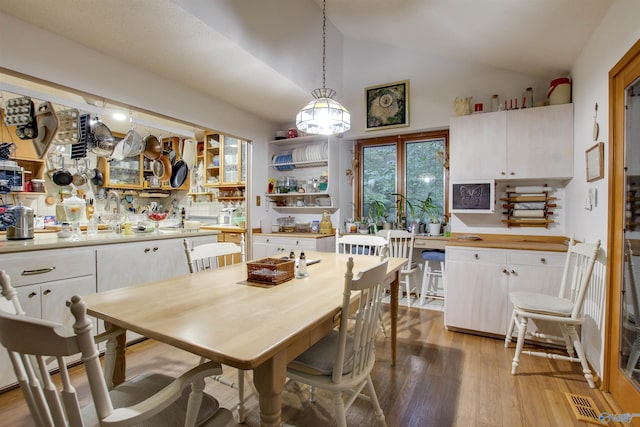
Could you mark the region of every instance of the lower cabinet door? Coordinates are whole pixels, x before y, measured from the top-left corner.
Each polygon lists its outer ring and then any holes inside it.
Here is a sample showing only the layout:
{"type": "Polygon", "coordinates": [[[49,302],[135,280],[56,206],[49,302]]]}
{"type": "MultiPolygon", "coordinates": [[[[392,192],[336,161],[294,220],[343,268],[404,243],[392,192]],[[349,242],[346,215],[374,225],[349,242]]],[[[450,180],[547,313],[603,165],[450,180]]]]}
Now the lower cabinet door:
{"type": "Polygon", "coordinates": [[[445,326],[501,335],[506,334],[506,320],[504,314],[506,310],[506,301],[507,277],[497,264],[473,263],[459,261],[446,261],[445,308],[445,326]]]}

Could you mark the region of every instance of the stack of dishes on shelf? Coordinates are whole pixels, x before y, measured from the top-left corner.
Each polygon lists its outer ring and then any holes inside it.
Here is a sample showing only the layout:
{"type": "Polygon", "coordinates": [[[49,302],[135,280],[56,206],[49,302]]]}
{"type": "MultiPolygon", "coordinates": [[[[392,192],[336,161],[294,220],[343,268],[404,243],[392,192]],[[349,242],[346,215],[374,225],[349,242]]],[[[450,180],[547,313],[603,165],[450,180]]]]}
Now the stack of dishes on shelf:
{"type": "Polygon", "coordinates": [[[280,165],[275,168],[280,171],[286,171],[295,169],[295,165],[291,164],[293,160],[291,151],[283,154],[278,155],[274,155],[272,160],[274,164],[278,164],[280,165]]]}

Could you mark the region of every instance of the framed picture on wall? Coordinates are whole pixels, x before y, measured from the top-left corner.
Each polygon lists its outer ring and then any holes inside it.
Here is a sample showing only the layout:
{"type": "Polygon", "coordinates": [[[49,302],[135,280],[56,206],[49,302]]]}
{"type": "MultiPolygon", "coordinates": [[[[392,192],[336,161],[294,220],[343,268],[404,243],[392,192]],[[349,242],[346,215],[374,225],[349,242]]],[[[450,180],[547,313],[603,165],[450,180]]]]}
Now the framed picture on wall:
{"type": "Polygon", "coordinates": [[[373,86],[365,88],[366,122],[366,130],[377,130],[409,126],[409,81],[405,80],[381,85],[373,86]]]}
{"type": "Polygon", "coordinates": [[[592,182],[604,178],[604,142],[599,142],[587,150],[586,151],[586,176],[587,182],[592,182]]]}

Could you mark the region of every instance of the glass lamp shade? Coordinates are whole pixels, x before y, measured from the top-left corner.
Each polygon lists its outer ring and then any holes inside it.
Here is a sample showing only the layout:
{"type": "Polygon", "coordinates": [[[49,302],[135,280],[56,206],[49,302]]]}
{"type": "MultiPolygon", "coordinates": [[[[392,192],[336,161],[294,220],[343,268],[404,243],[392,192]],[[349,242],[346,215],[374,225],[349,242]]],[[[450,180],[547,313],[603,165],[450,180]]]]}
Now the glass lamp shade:
{"type": "Polygon", "coordinates": [[[330,89],[317,89],[312,92],[315,99],[311,101],[303,108],[299,112],[296,117],[296,125],[298,130],[310,134],[330,135],[344,133],[350,129],[350,115],[347,109],[338,102],[332,99],[332,95],[336,92],[330,89]]]}

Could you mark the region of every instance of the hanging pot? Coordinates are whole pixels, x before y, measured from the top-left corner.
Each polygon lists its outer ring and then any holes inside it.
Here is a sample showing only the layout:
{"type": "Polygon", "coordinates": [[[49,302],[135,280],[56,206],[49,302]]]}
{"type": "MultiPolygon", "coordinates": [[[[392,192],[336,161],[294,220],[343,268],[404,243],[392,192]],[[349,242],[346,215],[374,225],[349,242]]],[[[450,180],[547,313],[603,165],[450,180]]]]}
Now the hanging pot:
{"type": "Polygon", "coordinates": [[[159,159],[160,163],[161,161],[163,165],[163,175],[159,178],[161,182],[162,181],[167,181],[171,178],[172,174],[172,167],[171,162],[168,156],[162,155],[161,155],[159,159]]]}
{"type": "Polygon", "coordinates": [[[95,175],[91,178],[91,182],[95,185],[98,186],[102,186],[104,182],[102,173],[98,168],[94,168],[93,170],[95,175]]]}
{"type": "Polygon", "coordinates": [[[124,157],[132,157],[140,155],[145,149],[145,142],[141,135],[133,129],[130,129],[123,139],[123,151],[124,157]]]}
{"type": "Polygon", "coordinates": [[[91,127],[91,130],[93,142],[93,147],[91,148],[91,152],[100,157],[109,158],[112,154],[116,144],[115,139],[109,128],[105,124],[98,122],[91,127]]]}
{"type": "Polygon", "coordinates": [[[187,177],[189,171],[187,165],[185,161],[181,159],[176,162],[172,167],[172,172],[170,180],[170,184],[172,188],[177,188],[181,187],[184,183],[187,177]]]}
{"type": "Polygon", "coordinates": [[[162,154],[162,146],[158,138],[153,135],[149,135],[144,140],[145,144],[145,148],[143,154],[147,158],[150,160],[158,160],[162,154]]]}
{"type": "Polygon", "coordinates": [[[61,168],[55,171],[52,176],[52,180],[56,185],[61,186],[66,186],[72,183],[73,179],[73,175],[69,171],[64,168],[64,157],[62,157],[62,163],[61,168]]]}

